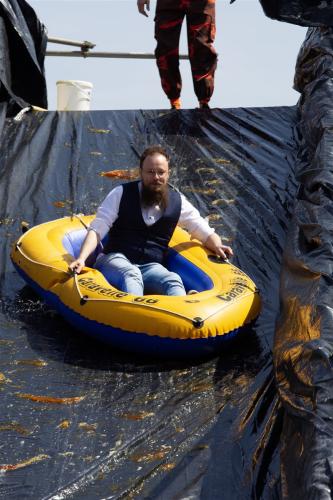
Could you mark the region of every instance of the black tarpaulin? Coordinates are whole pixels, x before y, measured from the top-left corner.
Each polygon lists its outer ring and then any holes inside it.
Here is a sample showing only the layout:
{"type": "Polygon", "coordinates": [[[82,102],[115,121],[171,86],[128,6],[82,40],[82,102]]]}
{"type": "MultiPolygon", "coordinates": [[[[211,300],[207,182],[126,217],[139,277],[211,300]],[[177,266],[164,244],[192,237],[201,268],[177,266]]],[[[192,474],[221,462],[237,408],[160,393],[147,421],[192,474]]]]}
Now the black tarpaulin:
{"type": "Polygon", "coordinates": [[[0,428],[0,497],[5,498],[75,498],[79,499],[136,498],[272,499],[280,496],[280,441],[283,412],[275,386],[272,354],[282,253],[296,192],[294,173],[296,146],[294,134],[296,111],[293,107],[254,109],[155,111],[31,112],[24,115],[22,121],[6,119],[2,135],[0,173],[0,379],[1,401],[0,428]],[[235,341],[221,356],[204,362],[188,363],[159,362],[127,355],[93,342],[72,328],[57,314],[43,305],[18,276],[9,260],[10,246],[19,235],[22,220],[32,225],[73,213],[93,213],[104,195],[120,180],[111,172],[130,171],[138,166],[139,155],[145,147],[158,142],[172,152],[172,181],[201,211],[235,252],[234,262],[254,279],[261,292],[263,309],[251,332],[235,341]]]}
{"type": "Polygon", "coordinates": [[[333,28],[311,28],[298,56],[295,80],[296,87],[302,92],[299,108],[300,117],[299,126],[300,141],[296,171],[299,188],[286,245],[281,283],[281,297],[282,311],[277,330],[275,342],[275,361],[279,392],[282,404],[286,410],[281,441],[282,453],[282,485],[285,498],[302,499],[307,498],[328,499],[333,497],[333,371],[332,367],[333,343],[333,172],[332,164],[333,154],[333,88],[332,84],[333,66],[333,28]]]}
{"type": "Polygon", "coordinates": [[[34,11],[25,0],[0,0],[0,102],[8,102],[8,115],[17,113],[19,109],[31,105],[47,108],[47,95],[44,71],[44,62],[47,40],[45,27],[39,21],[34,11]]]}
{"type": "Polygon", "coordinates": [[[266,15],[271,18],[278,20],[303,26],[333,26],[333,5],[331,0],[260,0],[260,2],[266,15]]]}

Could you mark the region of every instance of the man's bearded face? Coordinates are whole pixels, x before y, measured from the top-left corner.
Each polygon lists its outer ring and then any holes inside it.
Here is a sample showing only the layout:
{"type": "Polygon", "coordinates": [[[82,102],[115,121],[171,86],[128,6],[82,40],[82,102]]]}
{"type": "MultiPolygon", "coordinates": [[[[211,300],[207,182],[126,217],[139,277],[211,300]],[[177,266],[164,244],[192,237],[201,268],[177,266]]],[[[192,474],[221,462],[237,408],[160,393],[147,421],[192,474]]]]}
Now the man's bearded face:
{"type": "Polygon", "coordinates": [[[168,190],[169,168],[167,159],[161,154],[157,153],[146,157],[141,168],[142,192],[142,202],[144,206],[152,206],[157,204],[164,208],[167,206],[168,200],[168,190]]]}

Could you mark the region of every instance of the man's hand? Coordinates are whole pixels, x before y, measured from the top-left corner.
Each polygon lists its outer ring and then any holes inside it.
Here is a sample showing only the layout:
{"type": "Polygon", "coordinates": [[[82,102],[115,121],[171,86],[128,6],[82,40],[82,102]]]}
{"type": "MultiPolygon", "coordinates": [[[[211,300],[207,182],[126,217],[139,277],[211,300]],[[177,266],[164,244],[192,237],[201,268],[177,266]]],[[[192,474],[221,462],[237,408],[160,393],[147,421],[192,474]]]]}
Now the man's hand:
{"type": "Polygon", "coordinates": [[[75,273],[79,275],[85,265],[85,260],[81,258],[79,258],[75,260],[69,265],[69,269],[73,271],[75,273]]]}
{"type": "Polygon", "coordinates": [[[222,245],[218,247],[216,251],[216,254],[220,256],[222,259],[226,260],[233,256],[233,251],[231,247],[221,244],[222,245]]]}
{"type": "Polygon", "coordinates": [[[147,17],[148,17],[148,15],[147,10],[149,13],[150,7],[150,0],[137,0],[137,5],[139,13],[147,17]],[[146,9],[145,11],[145,7],[146,5],[146,9]]]}
{"type": "Polygon", "coordinates": [[[223,259],[227,259],[233,256],[233,251],[231,247],[222,244],[220,237],[215,233],[212,233],[207,239],[205,243],[205,246],[223,259]]]}
{"type": "Polygon", "coordinates": [[[79,257],[69,264],[69,269],[75,273],[80,274],[80,273],[85,265],[85,262],[88,257],[96,248],[99,241],[99,237],[94,230],[88,230],[87,234],[83,243],[81,247],[79,257]]]}

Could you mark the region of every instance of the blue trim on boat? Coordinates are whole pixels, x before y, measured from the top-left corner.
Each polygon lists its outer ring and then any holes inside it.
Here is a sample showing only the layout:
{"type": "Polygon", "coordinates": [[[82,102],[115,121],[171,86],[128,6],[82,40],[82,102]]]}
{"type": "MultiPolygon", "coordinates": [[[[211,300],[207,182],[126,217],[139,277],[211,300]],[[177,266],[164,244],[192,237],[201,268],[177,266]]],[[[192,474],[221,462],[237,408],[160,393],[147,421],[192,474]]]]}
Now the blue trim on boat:
{"type": "Polygon", "coordinates": [[[172,271],[180,275],[186,290],[196,289],[199,292],[212,289],[214,285],[213,281],[208,274],[203,271],[197,266],[180,254],[173,249],[169,249],[167,260],[167,268],[172,271]]]}

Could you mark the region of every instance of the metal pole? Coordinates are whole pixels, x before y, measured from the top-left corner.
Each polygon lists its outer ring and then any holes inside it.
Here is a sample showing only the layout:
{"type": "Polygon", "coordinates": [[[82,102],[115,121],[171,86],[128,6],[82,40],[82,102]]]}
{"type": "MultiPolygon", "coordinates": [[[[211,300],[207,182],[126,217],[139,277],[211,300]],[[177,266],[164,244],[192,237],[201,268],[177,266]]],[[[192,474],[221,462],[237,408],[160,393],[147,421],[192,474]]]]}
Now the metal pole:
{"type": "Polygon", "coordinates": [[[96,45],[88,41],[83,41],[81,42],[62,38],[48,37],[48,42],[66,45],[81,47],[81,49],[86,51],[95,47],[96,45]]]}
{"type": "MultiPolygon", "coordinates": [[[[155,55],[147,53],[137,53],[115,52],[99,52],[77,51],[47,51],[46,54],[48,56],[75,57],[81,57],[86,58],[90,57],[95,58],[111,58],[134,59],[155,59],[155,55]]],[[[180,54],[178,59],[188,59],[188,55],[180,54]]]]}
{"type": "MultiPolygon", "coordinates": [[[[90,52],[88,51],[96,46],[96,45],[88,41],[78,41],[61,38],[48,37],[48,42],[79,47],[81,48],[81,51],[51,51],[47,50],[46,53],[47,56],[74,57],[81,57],[85,58],[89,57],[98,58],[111,58],[134,59],[155,59],[155,55],[148,53],[138,53],[116,52],[90,52]]],[[[188,55],[179,55],[179,59],[188,59],[188,55]]]]}

